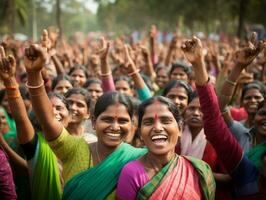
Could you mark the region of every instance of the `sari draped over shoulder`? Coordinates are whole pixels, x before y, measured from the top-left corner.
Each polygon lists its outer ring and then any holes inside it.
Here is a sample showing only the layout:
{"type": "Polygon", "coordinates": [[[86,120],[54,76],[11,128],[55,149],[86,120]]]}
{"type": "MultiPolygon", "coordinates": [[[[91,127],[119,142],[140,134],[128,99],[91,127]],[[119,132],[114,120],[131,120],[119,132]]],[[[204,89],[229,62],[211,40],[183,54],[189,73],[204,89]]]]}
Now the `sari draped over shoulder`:
{"type": "Polygon", "coordinates": [[[201,199],[212,200],[215,198],[215,182],[210,168],[208,164],[195,158],[189,157],[177,156],[169,162],[159,173],[152,178],[150,182],[143,186],[138,193],[137,198],[138,200],[142,200],[147,199],[154,200],[158,199],[163,200],[197,200],[201,199]]]}
{"type": "Polygon", "coordinates": [[[55,200],[60,200],[61,198],[62,193],[62,189],[60,180],[59,171],[57,163],[57,159],[53,152],[50,148],[46,141],[41,133],[38,133],[38,141],[39,145],[38,150],[36,150],[37,155],[36,160],[32,173],[32,193],[33,199],[44,200],[52,199],[55,200]]]}
{"type": "Polygon", "coordinates": [[[248,152],[247,155],[248,157],[251,161],[256,167],[260,172],[261,169],[262,157],[266,150],[266,142],[262,142],[264,143],[261,143],[257,145],[248,152]]]}
{"type": "Polygon", "coordinates": [[[64,200],[71,200],[75,199],[76,200],[87,199],[100,200],[108,198],[109,199],[114,199],[115,197],[114,192],[113,192],[117,184],[120,172],[125,164],[132,160],[134,160],[147,153],[147,149],[141,149],[135,148],[128,144],[122,143],[117,149],[104,160],[99,164],[94,167],[87,170],[78,174],[68,181],[64,188],[63,197],[64,200]]]}

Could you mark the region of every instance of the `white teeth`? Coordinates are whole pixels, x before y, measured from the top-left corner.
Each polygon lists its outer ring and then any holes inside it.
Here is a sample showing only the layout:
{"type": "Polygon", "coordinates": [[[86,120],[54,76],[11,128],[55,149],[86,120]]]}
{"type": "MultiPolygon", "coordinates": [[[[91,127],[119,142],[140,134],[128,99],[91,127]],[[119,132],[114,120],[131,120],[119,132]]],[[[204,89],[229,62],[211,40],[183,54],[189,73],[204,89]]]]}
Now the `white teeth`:
{"type": "Polygon", "coordinates": [[[120,133],[107,133],[108,136],[115,137],[120,137],[120,133]]]}
{"type": "Polygon", "coordinates": [[[167,137],[166,135],[154,135],[154,137],[153,135],[151,139],[154,140],[161,139],[165,139],[166,141],[167,137]]]}

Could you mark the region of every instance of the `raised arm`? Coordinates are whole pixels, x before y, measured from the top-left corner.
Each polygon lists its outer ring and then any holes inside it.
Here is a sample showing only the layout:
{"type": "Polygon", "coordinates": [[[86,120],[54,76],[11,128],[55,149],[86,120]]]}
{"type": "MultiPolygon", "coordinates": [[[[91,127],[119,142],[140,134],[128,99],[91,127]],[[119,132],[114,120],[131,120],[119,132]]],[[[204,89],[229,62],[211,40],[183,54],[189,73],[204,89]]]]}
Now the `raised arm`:
{"type": "Polygon", "coordinates": [[[153,67],[151,56],[147,48],[143,46],[139,47],[141,48],[141,51],[143,55],[146,65],[145,70],[146,74],[153,80],[156,76],[156,74],[153,67]]]}
{"type": "Polygon", "coordinates": [[[44,66],[45,62],[47,58],[47,53],[45,48],[39,45],[35,44],[25,49],[24,62],[28,76],[28,81],[26,85],[28,87],[30,94],[33,108],[47,140],[50,141],[56,139],[60,134],[62,130],[63,126],[60,122],[56,120],[55,115],[54,117],[52,106],[46,93],[44,85],[44,81],[42,77],[41,71],[44,66]]]}
{"type": "Polygon", "coordinates": [[[112,71],[108,63],[108,54],[110,46],[110,42],[108,42],[103,38],[101,38],[101,46],[99,50],[98,48],[97,54],[99,55],[101,64],[101,77],[103,90],[104,92],[111,91],[115,91],[115,87],[112,74],[112,71]]]}
{"type": "MultiPolygon", "coordinates": [[[[249,44],[248,46],[239,50],[235,52],[234,59],[234,66],[231,72],[228,77],[224,82],[221,91],[221,95],[219,96],[219,100],[221,109],[226,111],[225,108],[229,103],[234,93],[236,84],[237,84],[237,80],[239,77],[241,73],[258,55],[263,49],[265,45],[266,44],[261,41],[257,43],[256,42],[256,35],[257,34],[253,33],[250,39],[249,44]]],[[[231,124],[233,119],[232,118],[229,112],[225,112],[224,111],[223,116],[227,124],[229,125],[231,124]]]]}
{"type": "Polygon", "coordinates": [[[139,72],[139,69],[138,69],[133,61],[131,56],[130,55],[131,48],[127,45],[124,46],[125,52],[126,62],[125,66],[128,72],[128,76],[131,76],[134,82],[135,87],[137,90],[138,95],[140,100],[142,101],[147,99],[151,97],[150,91],[146,84],[145,83],[139,72]]]}
{"type": "Polygon", "coordinates": [[[5,54],[4,49],[1,45],[0,48],[0,76],[4,84],[6,91],[8,99],[8,101],[11,111],[13,117],[16,123],[17,134],[18,140],[20,144],[24,144],[32,140],[34,136],[34,130],[30,121],[28,117],[24,102],[20,94],[19,88],[15,77],[16,67],[16,62],[14,57],[10,56],[6,57],[5,54]]]}
{"type": "Polygon", "coordinates": [[[204,59],[203,50],[201,42],[198,38],[194,37],[192,40],[188,40],[182,45],[182,49],[188,61],[192,63],[195,74],[195,81],[197,86],[197,90],[199,94],[200,103],[203,114],[204,127],[204,131],[208,139],[216,150],[219,157],[222,161],[228,171],[231,172],[237,167],[241,160],[243,155],[243,152],[241,148],[230,132],[221,115],[219,107],[218,100],[213,87],[208,81],[208,76],[207,71],[205,67],[204,59]]]}

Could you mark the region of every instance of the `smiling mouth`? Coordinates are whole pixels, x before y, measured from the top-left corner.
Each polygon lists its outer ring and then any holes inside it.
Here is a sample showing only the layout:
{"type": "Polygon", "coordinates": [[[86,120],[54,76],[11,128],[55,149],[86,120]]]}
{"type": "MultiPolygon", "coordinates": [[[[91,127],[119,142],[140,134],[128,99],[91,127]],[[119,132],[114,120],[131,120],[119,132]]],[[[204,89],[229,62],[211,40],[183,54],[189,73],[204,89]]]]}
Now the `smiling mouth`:
{"type": "Polygon", "coordinates": [[[117,140],[115,139],[121,139],[121,133],[106,133],[106,134],[109,138],[117,140]]]}
{"type": "Polygon", "coordinates": [[[152,142],[156,144],[163,144],[168,140],[168,136],[166,135],[160,134],[158,135],[153,135],[151,138],[152,142]]]}

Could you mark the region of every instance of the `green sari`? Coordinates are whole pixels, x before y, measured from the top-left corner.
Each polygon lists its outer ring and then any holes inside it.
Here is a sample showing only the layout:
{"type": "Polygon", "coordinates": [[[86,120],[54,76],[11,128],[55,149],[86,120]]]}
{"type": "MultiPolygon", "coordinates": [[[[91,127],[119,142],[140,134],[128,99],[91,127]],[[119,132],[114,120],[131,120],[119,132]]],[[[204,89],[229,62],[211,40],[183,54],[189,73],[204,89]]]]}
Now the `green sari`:
{"type": "Polygon", "coordinates": [[[87,199],[100,200],[108,198],[109,199],[114,199],[114,190],[117,184],[120,172],[125,164],[132,160],[134,160],[147,153],[147,149],[141,149],[135,148],[128,144],[122,143],[115,151],[99,164],[94,167],[82,172],[75,176],[70,180],[69,180],[65,186],[63,194],[63,199],[68,200],[72,199],[79,200],[87,199]],[[111,193],[111,197],[107,198],[111,193]]]}
{"type": "Polygon", "coordinates": [[[38,146],[36,150],[36,160],[35,164],[33,168],[32,179],[32,193],[33,199],[44,200],[60,200],[61,198],[62,192],[59,174],[58,164],[57,163],[57,159],[53,152],[50,148],[46,141],[41,133],[39,133],[38,136],[38,146]]]}
{"type": "Polygon", "coordinates": [[[266,142],[262,142],[264,143],[261,143],[257,145],[253,148],[247,153],[248,158],[249,158],[259,171],[261,170],[261,166],[262,156],[266,151],[266,142]]]}

